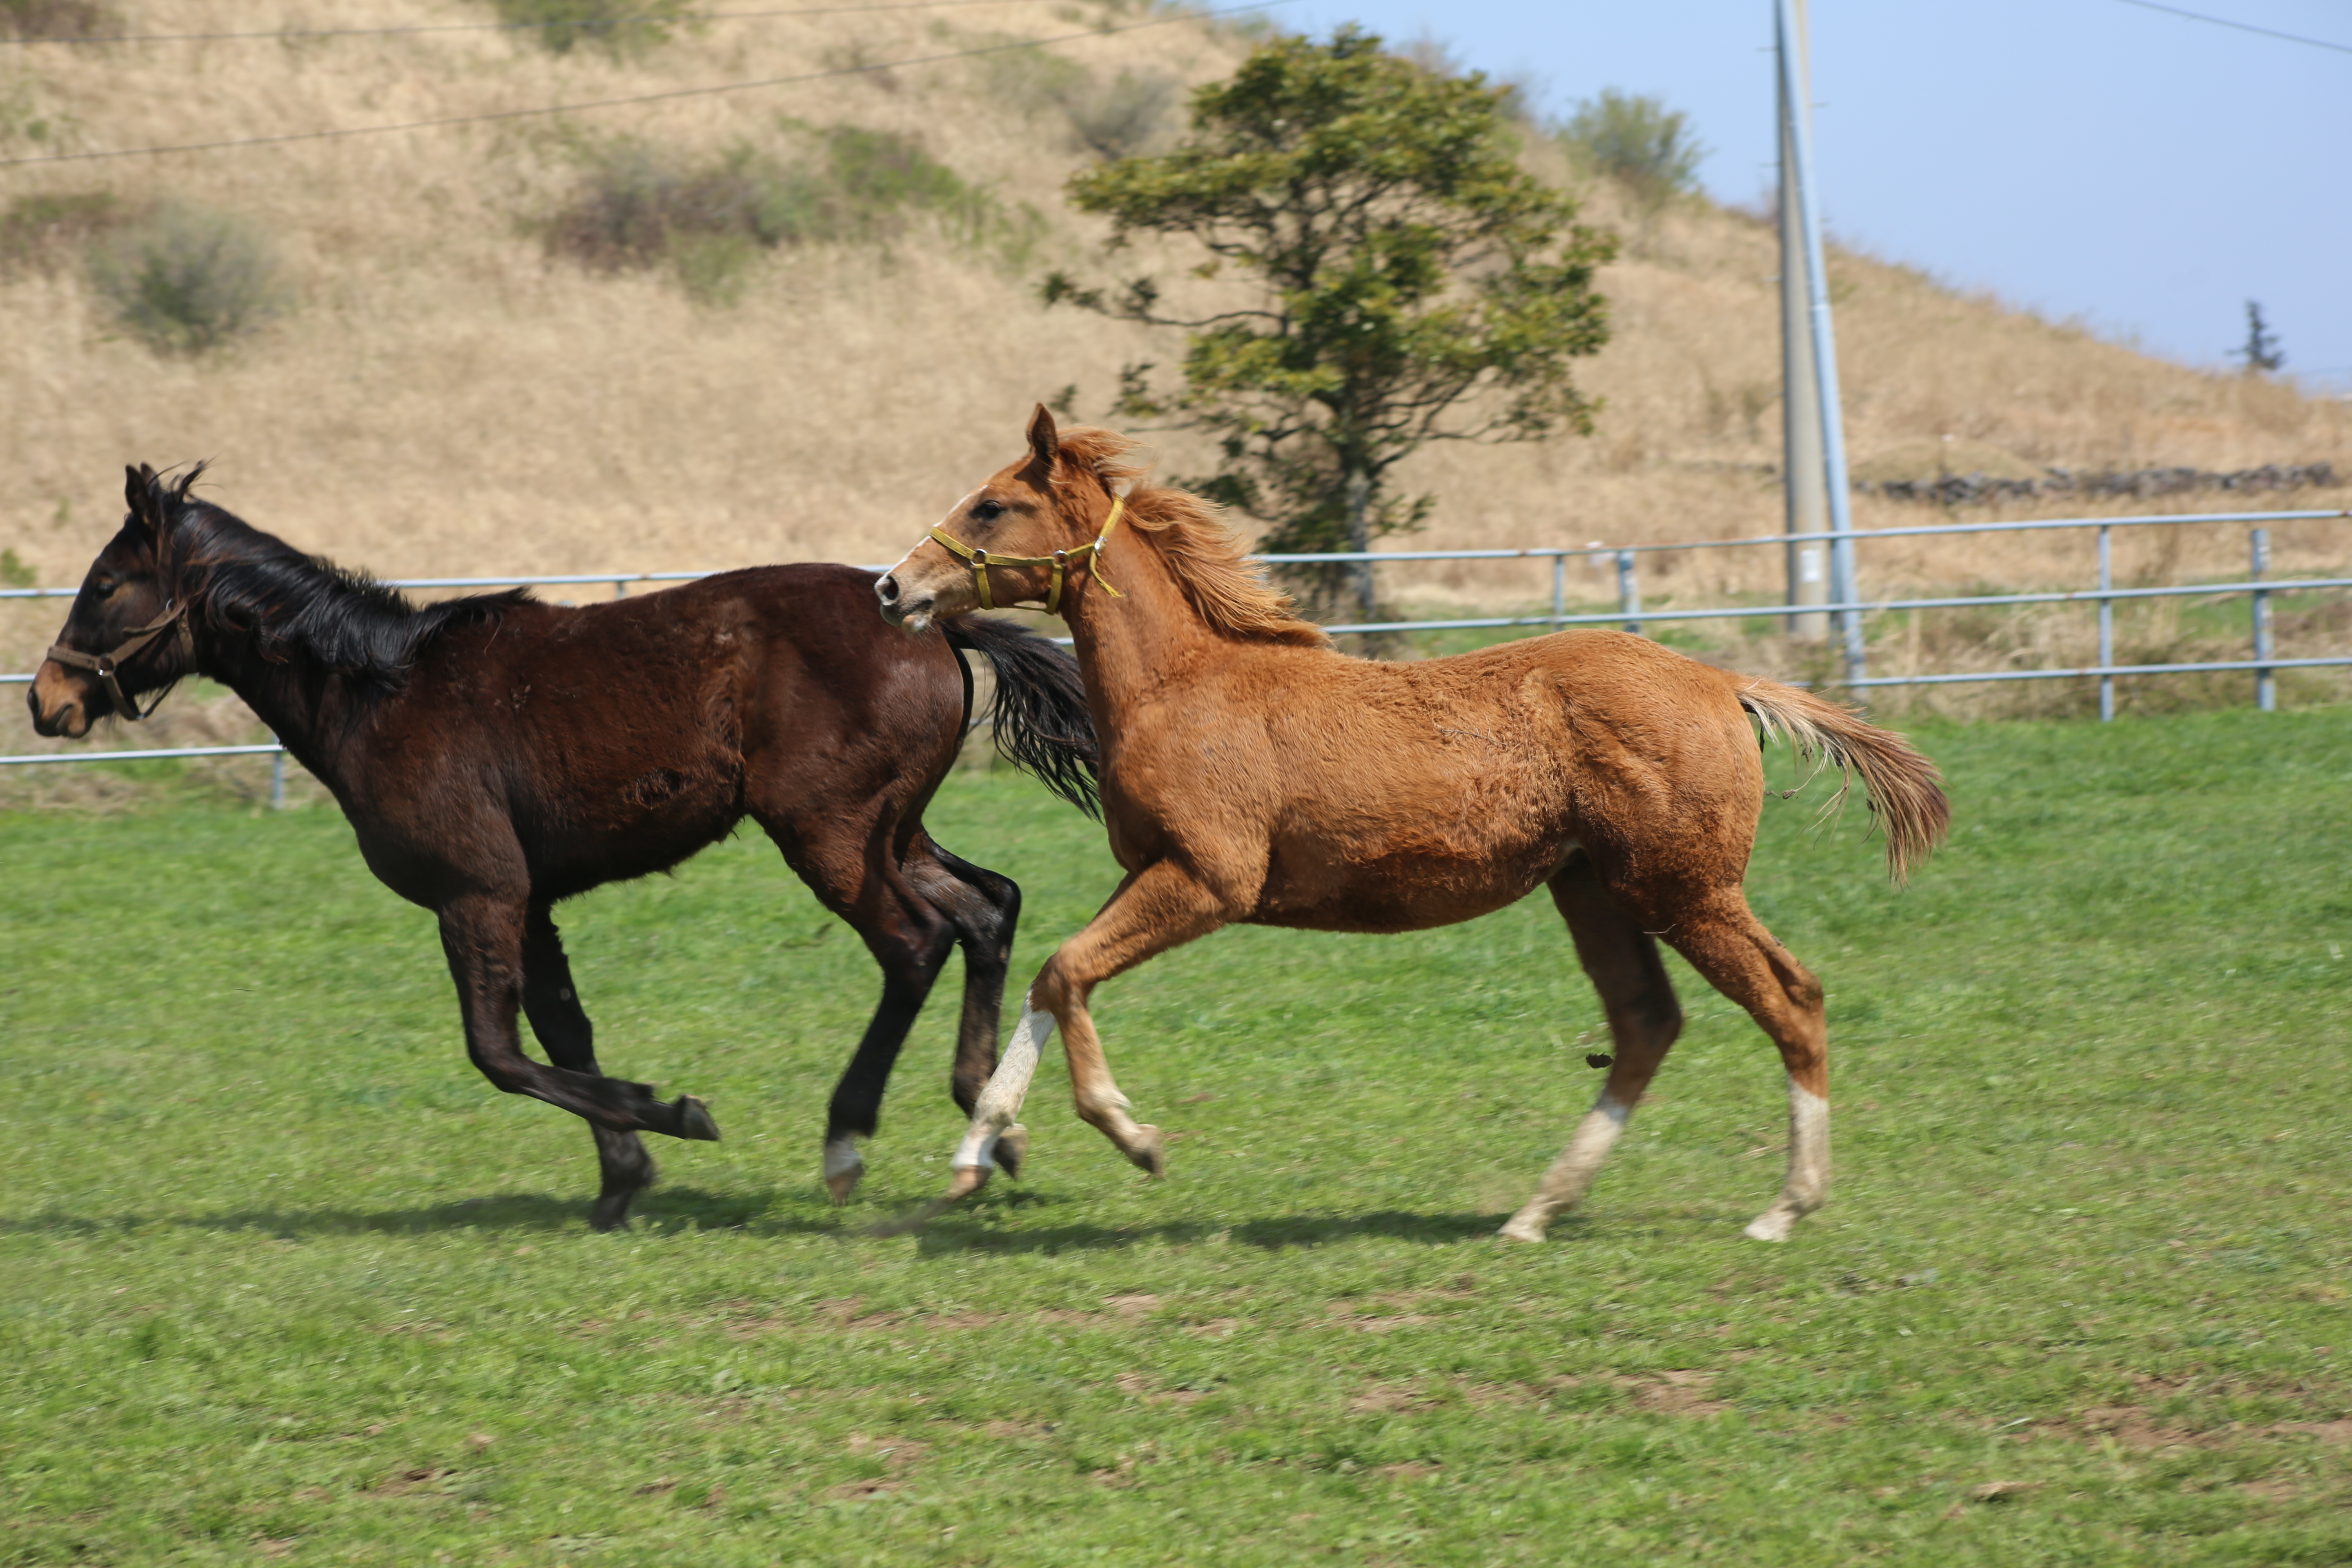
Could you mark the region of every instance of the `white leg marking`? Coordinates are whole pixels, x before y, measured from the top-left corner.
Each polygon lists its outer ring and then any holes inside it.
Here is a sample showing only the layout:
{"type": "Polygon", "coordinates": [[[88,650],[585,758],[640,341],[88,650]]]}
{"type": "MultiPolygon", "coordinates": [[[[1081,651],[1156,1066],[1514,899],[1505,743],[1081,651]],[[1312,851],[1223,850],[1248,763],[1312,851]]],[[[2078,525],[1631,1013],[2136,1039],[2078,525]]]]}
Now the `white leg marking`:
{"type": "Polygon", "coordinates": [[[826,1142],[824,1152],[824,1178],[835,1204],[845,1203],[862,1177],[865,1167],[855,1136],[844,1135],[826,1142]]]}
{"type": "Polygon", "coordinates": [[[999,1064],[979,1097],[971,1126],[952,1162],[957,1171],[972,1170],[984,1173],[995,1168],[992,1152],[998,1137],[1014,1123],[1045,1044],[1056,1026],[1053,1016],[1036,1011],[1024,994],[1023,1015],[999,1064]]]}
{"type": "Polygon", "coordinates": [[[1549,1168],[1538,1190],[1499,1232],[1504,1238],[1532,1243],[1542,1241],[1555,1215],[1580,1201],[1630,1118],[1633,1107],[1614,1100],[1605,1088],[1594,1106],[1579,1127],[1569,1146],[1549,1168]]]}
{"type": "Polygon", "coordinates": [[[1789,1085],[1790,1113],[1790,1162],[1784,1190],[1773,1205],[1747,1226],[1744,1234],[1756,1240],[1785,1241],[1798,1218],[1822,1206],[1828,1195],[1831,1168],[1829,1132],[1830,1110],[1826,1099],[1806,1090],[1790,1079],[1789,1085]]]}

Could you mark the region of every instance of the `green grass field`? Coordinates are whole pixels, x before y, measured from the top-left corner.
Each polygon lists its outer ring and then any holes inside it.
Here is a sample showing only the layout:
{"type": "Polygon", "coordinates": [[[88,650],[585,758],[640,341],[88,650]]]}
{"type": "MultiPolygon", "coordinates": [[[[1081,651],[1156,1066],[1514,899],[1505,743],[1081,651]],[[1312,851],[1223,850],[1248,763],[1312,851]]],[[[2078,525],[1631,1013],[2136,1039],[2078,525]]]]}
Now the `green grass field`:
{"type": "MultiPolygon", "coordinates": [[[[371,880],[331,808],[255,815],[194,798],[130,815],[0,816],[0,1058],[22,1100],[0,1172],[0,1561],[11,1563],[2330,1563],[2352,1561],[2352,710],[1918,731],[1950,776],[1956,837],[1906,893],[1888,889],[1863,812],[1816,830],[1811,800],[1771,803],[1749,887],[1759,911],[1830,988],[1839,1179],[1832,1204],[1777,1248],[1738,1235],[1778,1188],[1783,1101],[1775,1056],[1747,1020],[1677,967],[1692,1024],[1587,1207],[1536,1249],[1490,1239],[1591,1101],[1598,1011],[1545,899],[1469,926],[1389,940],[1233,930],[1103,988],[1097,1017],[1139,1114],[1175,1131],[1169,1179],[1147,1183],[1070,1114],[1055,1054],[1031,1099],[1032,1170],[917,1236],[867,1234],[940,1189],[960,1123],[944,1093],[954,969],[908,1047],[860,1203],[835,1211],[816,1180],[823,1103],[876,991],[873,968],[754,836],[568,909],[566,932],[608,1069],[709,1097],[729,1141],[657,1146],[667,1176],[623,1237],[585,1231],[594,1165],[577,1121],[490,1091],[468,1068],[431,921],[371,880]]],[[[1115,880],[1097,828],[1007,773],[959,775],[932,816],[943,842],[1024,883],[1023,979],[1115,880]]]]}

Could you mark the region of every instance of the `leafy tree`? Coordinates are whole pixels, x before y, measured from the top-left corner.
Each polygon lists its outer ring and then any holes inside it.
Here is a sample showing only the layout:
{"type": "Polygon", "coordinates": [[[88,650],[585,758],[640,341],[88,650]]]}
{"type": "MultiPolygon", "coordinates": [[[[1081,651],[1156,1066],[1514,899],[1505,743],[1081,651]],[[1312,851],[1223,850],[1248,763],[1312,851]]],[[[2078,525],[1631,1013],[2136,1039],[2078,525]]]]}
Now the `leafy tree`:
{"type": "Polygon", "coordinates": [[[1611,88],[1580,104],[1557,134],[1572,157],[1595,172],[1618,181],[1645,207],[1654,211],[1673,196],[1695,189],[1697,168],[1706,150],[1690,131],[1687,116],[1652,97],[1625,94],[1611,88]]]}
{"type": "MultiPolygon", "coordinates": [[[[1044,296],[1127,320],[1188,331],[1181,389],[1155,390],[1149,363],[1126,367],[1118,413],[1213,433],[1223,458],[1217,474],[1195,486],[1268,523],[1261,546],[1271,552],[1364,551],[1378,537],[1422,523],[1433,499],[1393,494],[1394,467],[1431,440],[1527,441],[1564,429],[1589,434],[1594,407],[1571,384],[1568,363],[1606,342],[1606,306],[1592,286],[1595,269],[1614,253],[1610,237],[1573,224],[1573,200],[1522,171],[1514,156],[1508,91],[1387,53],[1379,37],[1345,26],[1325,43],[1288,37],[1262,46],[1230,79],[1194,92],[1189,135],[1172,152],[1104,163],[1071,177],[1072,203],[1112,220],[1114,250],[1139,233],[1189,237],[1209,254],[1193,276],[1212,283],[1229,271],[1248,291],[1201,314],[1176,313],[1149,275],[1106,292],[1054,274],[1044,296]]],[[[1370,565],[1288,574],[1318,609],[1375,610],[1370,565]]]]}

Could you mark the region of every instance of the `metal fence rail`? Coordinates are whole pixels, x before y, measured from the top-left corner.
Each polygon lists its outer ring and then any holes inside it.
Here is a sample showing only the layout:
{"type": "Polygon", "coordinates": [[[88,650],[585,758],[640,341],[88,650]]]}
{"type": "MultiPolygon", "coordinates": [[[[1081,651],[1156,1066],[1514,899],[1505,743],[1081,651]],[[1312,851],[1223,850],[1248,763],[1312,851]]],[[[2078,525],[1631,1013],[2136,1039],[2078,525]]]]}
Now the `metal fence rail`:
{"type": "MultiPolygon", "coordinates": [[[[1549,560],[1552,565],[1550,614],[1330,625],[1333,634],[1617,625],[1635,634],[1652,623],[1833,615],[1855,616],[1883,612],[2076,603],[2095,605],[2098,612],[2098,663],[2090,666],[1888,676],[1869,675],[1860,642],[1846,638],[1843,686],[1855,689],[2068,679],[2097,679],[2103,721],[2114,718],[2114,680],[2119,677],[2251,670],[2256,677],[2256,704],[2263,711],[2275,709],[2275,670],[2352,666],[2352,656],[2275,657],[2271,600],[2277,594],[2352,588],[2352,576],[2271,579],[2269,526],[2276,523],[2352,520],[2352,509],[2034,520],[1910,526],[1838,534],[1821,532],[1633,545],[1269,554],[1255,558],[1269,564],[1400,564],[1416,562],[1549,560]],[[1650,609],[1641,604],[1640,557],[1672,552],[1788,547],[1803,542],[1849,539],[1857,548],[1876,541],[2059,531],[2096,530],[2096,586],[2079,590],[1650,609]],[[2113,612],[2117,602],[2239,595],[2251,599],[2250,657],[2244,659],[2128,665],[2115,663],[2113,612]],[[2240,581],[2147,588],[2117,587],[2113,584],[2111,545],[2116,528],[2250,523],[2250,573],[2240,581]],[[1568,613],[1567,566],[1575,559],[1607,563],[1614,567],[1619,605],[1613,612],[1568,613]]],[[[712,573],[666,572],[405,578],[386,582],[399,589],[482,589],[516,586],[609,586],[615,599],[627,596],[631,584],[667,584],[699,580],[712,573]]],[[[274,756],[272,803],[283,804],[284,748],[275,743],[123,751],[89,751],[0,756],[0,766],[257,754],[274,756]]],[[[0,588],[0,601],[71,597],[78,588],[0,588]]],[[[29,683],[29,673],[0,673],[0,685],[29,683]]]]}

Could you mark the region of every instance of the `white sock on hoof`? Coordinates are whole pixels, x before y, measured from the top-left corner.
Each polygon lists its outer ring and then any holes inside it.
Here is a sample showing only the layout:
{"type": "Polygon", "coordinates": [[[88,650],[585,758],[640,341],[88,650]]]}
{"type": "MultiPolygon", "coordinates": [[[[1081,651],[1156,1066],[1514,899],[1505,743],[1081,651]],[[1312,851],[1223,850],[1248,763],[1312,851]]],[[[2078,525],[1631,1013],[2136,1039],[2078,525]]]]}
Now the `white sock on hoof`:
{"type": "Polygon", "coordinates": [[[1580,1201],[1629,1120],[1633,1107],[1614,1100],[1605,1089],[1593,1108],[1580,1125],[1570,1144],[1547,1173],[1538,1191],[1498,1233],[1504,1238],[1530,1243],[1543,1241],[1553,1216],[1580,1201]]]}

